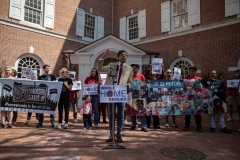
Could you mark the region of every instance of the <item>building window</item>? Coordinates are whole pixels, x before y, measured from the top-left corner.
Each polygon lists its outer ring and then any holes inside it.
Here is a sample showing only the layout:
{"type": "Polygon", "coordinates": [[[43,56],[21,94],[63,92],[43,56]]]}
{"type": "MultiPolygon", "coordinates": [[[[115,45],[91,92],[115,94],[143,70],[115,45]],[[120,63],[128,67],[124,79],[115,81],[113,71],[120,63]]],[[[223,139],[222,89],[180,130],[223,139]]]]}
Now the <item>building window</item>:
{"type": "Polygon", "coordinates": [[[92,39],[95,39],[95,27],[96,29],[95,25],[95,21],[96,17],[89,14],[85,14],[85,20],[84,33],[84,37],[92,39]]]}
{"type": "Polygon", "coordinates": [[[190,59],[186,58],[179,58],[175,60],[171,63],[170,68],[174,73],[174,67],[180,68],[181,70],[181,74],[183,80],[186,76],[190,75],[189,74],[189,69],[187,69],[191,66],[193,66],[193,63],[190,59]]]}
{"type": "Polygon", "coordinates": [[[39,24],[41,24],[42,14],[42,0],[25,0],[24,11],[24,21],[27,21],[33,23],[41,25],[39,24]]]}
{"type": "Polygon", "coordinates": [[[138,38],[138,30],[139,32],[138,25],[138,15],[135,15],[128,18],[128,30],[129,40],[133,40],[138,38]]]}
{"type": "Polygon", "coordinates": [[[37,70],[40,75],[40,71],[42,67],[41,66],[39,62],[34,58],[29,56],[25,56],[25,57],[20,58],[17,63],[17,77],[19,78],[23,78],[22,75],[22,68],[30,68],[32,70],[37,70]]]}
{"type": "Polygon", "coordinates": [[[172,2],[171,0],[172,6],[172,11],[173,15],[172,13],[173,22],[174,26],[173,24],[174,29],[176,29],[186,27],[188,26],[188,9],[187,0],[173,0],[172,2]]]}

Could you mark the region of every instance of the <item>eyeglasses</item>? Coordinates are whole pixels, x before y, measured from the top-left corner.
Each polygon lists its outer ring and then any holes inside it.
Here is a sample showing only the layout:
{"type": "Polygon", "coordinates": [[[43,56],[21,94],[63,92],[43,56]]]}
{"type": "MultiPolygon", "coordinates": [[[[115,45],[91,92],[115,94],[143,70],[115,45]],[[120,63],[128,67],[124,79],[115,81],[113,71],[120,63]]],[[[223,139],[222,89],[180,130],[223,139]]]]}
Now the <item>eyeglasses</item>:
{"type": "Polygon", "coordinates": [[[128,57],[128,55],[126,54],[120,54],[121,56],[128,57]]]}
{"type": "Polygon", "coordinates": [[[63,71],[62,73],[69,73],[67,71],[63,71]]]}

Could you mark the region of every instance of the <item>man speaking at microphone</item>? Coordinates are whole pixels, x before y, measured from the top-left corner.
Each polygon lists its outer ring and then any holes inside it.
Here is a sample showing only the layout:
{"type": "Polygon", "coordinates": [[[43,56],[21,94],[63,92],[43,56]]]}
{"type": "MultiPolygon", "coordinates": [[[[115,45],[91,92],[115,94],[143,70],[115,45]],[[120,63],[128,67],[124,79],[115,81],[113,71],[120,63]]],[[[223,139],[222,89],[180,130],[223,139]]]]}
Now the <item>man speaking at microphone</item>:
{"type": "MultiPolygon", "coordinates": [[[[128,65],[126,63],[128,56],[127,52],[123,50],[120,50],[117,55],[118,61],[118,62],[111,63],[106,66],[103,66],[103,63],[105,55],[108,54],[108,49],[98,61],[98,69],[101,71],[106,71],[107,73],[107,75],[105,85],[128,85],[127,87],[129,90],[132,80],[132,68],[128,65]]],[[[122,132],[124,117],[124,113],[125,103],[114,103],[114,110],[116,105],[117,109],[118,115],[118,125],[116,137],[117,139],[116,138],[117,143],[123,143],[123,141],[121,137],[122,136],[122,132]]],[[[113,139],[112,132],[115,129],[113,128],[112,127],[112,117],[115,117],[113,116],[112,115],[112,105],[109,106],[110,118],[109,126],[110,130],[110,137],[105,141],[108,142],[112,142],[113,139]]]]}

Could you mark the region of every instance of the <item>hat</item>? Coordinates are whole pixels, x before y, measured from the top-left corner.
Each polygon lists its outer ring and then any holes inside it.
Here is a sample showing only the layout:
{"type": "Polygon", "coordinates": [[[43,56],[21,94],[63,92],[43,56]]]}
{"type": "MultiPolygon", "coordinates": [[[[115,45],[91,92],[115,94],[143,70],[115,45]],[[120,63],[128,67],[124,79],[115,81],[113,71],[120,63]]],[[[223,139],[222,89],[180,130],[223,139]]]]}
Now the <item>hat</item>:
{"type": "Polygon", "coordinates": [[[135,67],[139,69],[139,65],[137,64],[131,64],[131,67],[135,66],[135,67]]]}
{"type": "Polygon", "coordinates": [[[189,70],[193,69],[193,70],[197,71],[197,68],[195,66],[191,66],[190,65],[189,70]]]}

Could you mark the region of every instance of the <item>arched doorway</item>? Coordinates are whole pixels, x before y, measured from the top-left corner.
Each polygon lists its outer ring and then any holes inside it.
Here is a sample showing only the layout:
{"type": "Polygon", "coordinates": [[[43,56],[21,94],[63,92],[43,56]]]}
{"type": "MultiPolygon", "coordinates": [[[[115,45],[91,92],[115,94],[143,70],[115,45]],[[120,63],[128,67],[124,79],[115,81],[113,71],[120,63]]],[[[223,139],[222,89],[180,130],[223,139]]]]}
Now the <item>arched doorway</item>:
{"type": "Polygon", "coordinates": [[[170,66],[170,68],[174,73],[174,67],[180,68],[181,70],[181,75],[183,79],[188,75],[189,75],[189,70],[187,69],[191,66],[193,66],[193,62],[188,58],[184,57],[180,57],[182,58],[178,58],[173,61],[170,66]]]}
{"type": "Polygon", "coordinates": [[[15,67],[17,71],[17,77],[19,78],[23,78],[22,75],[22,68],[30,68],[32,70],[37,70],[40,75],[42,71],[42,68],[43,64],[41,59],[33,55],[27,54],[22,56],[15,62],[15,67]]]}

